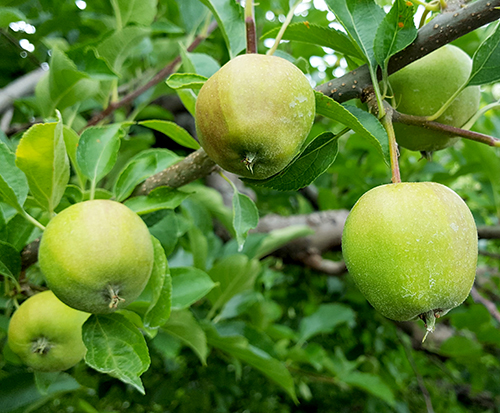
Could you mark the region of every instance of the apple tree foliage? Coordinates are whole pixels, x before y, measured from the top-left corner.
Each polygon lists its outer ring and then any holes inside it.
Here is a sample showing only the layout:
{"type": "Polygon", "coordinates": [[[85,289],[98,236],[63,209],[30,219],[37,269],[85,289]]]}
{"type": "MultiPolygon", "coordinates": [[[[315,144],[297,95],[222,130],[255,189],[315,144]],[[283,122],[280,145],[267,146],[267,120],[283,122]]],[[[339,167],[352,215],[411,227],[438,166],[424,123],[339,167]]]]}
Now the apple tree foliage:
{"type": "Polygon", "coordinates": [[[416,411],[495,412],[500,404],[500,315],[496,304],[500,299],[500,153],[498,148],[500,81],[500,0],[479,0],[473,3],[437,1],[343,0],[308,1],[262,0],[255,5],[258,52],[267,53],[287,16],[293,17],[275,54],[291,61],[305,73],[316,90],[316,121],[302,151],[283,171],[265,180],[222,180],[214,163],[199,149],[193,119],[196,96],[203,83],[226,62],[245,51],[247,34],[243,4],[234,0],[4,0],[0,2],[0,306],[0,412],[99,411],[330,412],[411,412],[416,411]],[[331,213],[349,210],[365,191],[391,180],[389,138],[367,94],[381,106],[384,95],[390,96],[387,75],[450,41],[474,58],[468,85],[481,85],[481,112],[457,144],[423,159],[420,153],[400,149],[399,163],[402,181],[435,181],[451,187],[466,201],[478,225],[480,258],[473,294],[438,325],[435,334],[422,344],[423,324],[390,322],[370,307],[341,265],[340,241],[333,240],[323,250],[293,252],[293,246],[318,235],[306,225],[294,225],[294,218],[305,216],[320,222],[331,213]],[[36,258],[38,241],[51,217],[71,205],[94,197],[122,202],[142,217],[155,240],[155,263],[148,285],[141,296],[122,311],[89,317],[82,330],[87,355],[76,367],[61,373],[40,373],[26,368],[8,346],[7,333],[10,318],[20,303],[46,286],[36,258]],[[255,227],[268,218],[267,231],[255,227]],[[285,225],[272,225],[277,216],[285,225]]]}

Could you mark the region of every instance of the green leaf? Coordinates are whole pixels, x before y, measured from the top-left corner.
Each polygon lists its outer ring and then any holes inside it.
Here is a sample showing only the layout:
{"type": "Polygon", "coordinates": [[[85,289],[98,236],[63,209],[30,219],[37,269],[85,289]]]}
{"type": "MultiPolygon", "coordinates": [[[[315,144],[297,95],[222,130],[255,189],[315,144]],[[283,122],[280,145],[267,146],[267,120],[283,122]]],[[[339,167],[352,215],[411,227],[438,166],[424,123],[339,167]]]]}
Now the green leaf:
{"type": "Polygon", "coordinates": [[[0,199],[20,212],[24,211],[22,207],[23,206],[28,194],[29,188],[27,179],[25,175],[16,165],[15,160],[15,156],[5,144],[0,141],[0,199]]]}
{"type": "Polygon", "coordinates": [[[108,126],[96,127],[90,127],[84,130],[80,137],[76,155],[77,163],[83,175],[91,180],[93,186],[109,172],[113,167],[117,159],[118,152],[124,132],[121,124],[116,123],[108,126]]]}
{"type": "Polygon", "coordinates": [[[60,372],[43,372],[34,370],[35,383],[38,390],[42,395],[47,395],[49,387],[58,379],[60,372]]]}
{"type": "Polygon", "coordinates": [[[170,315],[172,296],[172,283],[167,261],[162,245],[156,238],[152,237],[154,248],[154,264],[151,276],[148,282],[148,286],[152,292],[152,299],[144,317],[144,325],[148,328],[157,328],[163,325],[169,319],[170,315]]]}
{"type": "Polygon", "coordinates": [[[146,342],[140,331],[127,319],[122,315],[115,313],[110,315],[93,315],[83,324],[82,335],[87,351],[85,358],[86,363],[97,371],[107,374],[135,387],[140,393],[145,394],[144,388],[139,376],[146,371],[151,363],[146,342]]]}
{"type": "Polygon", "coordinates": [[[482,347],[480,343],[467,337],[461,336],[452,336],[443,343],[439,349],[439,353],[445,356],[452,357],[478,357],[482,352],[482,347]]]}
{"type": "MultiPolygon", "coordinates": [[[[342,32],[331,28],[307,22],[289,24],[282,39],[303,42],[330,48],[340,53],[362,60],[364,60],[364,57],[356,46],[348,36],[342,32]]],[[[281,27],[277,27],[264,34],[261,38],[275,38],[281,27]]]]}
{"type": "Polygon", "coordinates": [[[130,159],[126,166],[120,173],[113,190],[116,200],[120,202],[129,197],[132,193],[135,187],[149,177],[167,168],[183,158],[171,151],[166,149],[149,149],[141,152],[134,157],[130,159]]]}
{"type": "Polygon", "coordinates": [[[75,64],[63,51],[56,47],[51,50],[50,70],[37,84],[35,91],[39,107],[43,116],[47,117],[51,116],[56,108],[61,111],[96,94],[99,89],[99,83],[95,80],[85,73],[78,70],[75,64]]]}
{"type": "Polygon", "coordinates": [[[257,227],[259,219],[259,215],[258,210],[254,202],[246,195],[240,193],[234,185],[233,186],[234,192],[232,200],[233,210],[233,226],[236,236],[239,248],[241,250],[243,246],[249,230],[257,227]]]}
{"type": "Polygon", "coordinates": [[[383,10],[372,0],[359,0],[355,1],[341,0],[324,0],[331,10],[350,36],[358,46],[369,65],[374,66],[375,62],[374,52],[373,50],[375,37],[379,26],[385,16],[383,10]]]}
{"type": "Polygon", "coordinates": [[[234,1],[220,0],[200,0],[204,5],[208,7],[216,19],[225,41],[231,58],[233,58],[239,54],[246,46],[246,36],[245,25],[241,6],[234,1]]]}
{"type": "Polygon", "coordinates": [[[173,311],[169,320],[163,327],[162,329],[169,334],[178,339],[191,348],[198,357],[203,365],[206,365],[206,359],[208,354],[207,341],[205,333],[190,311],[188,310],[182,310],[180,311],[173,311]]]}
{"type": "Polygon", "coordinates": [[[79,71],[86,73],[91,78],[97,80],[111,80],[118,79],[119,77],[118,73],[112,69],[106,60],[98,55],[98,51],[95,47],[87,46],[81,46],[83,47],[73,48],[66,54],[76,65],[79,71]]]}
{"type": "Polygon", "coordinates": [[[75,171],[77,175],[81,188],[85,187],[86,178],[83,174],[77,162],[77,155],[76,155],[80,137],[74,130],[64,125],[63,128],[63,136],[65,144],[66,151],[69,157],[71,164],[75,171]]]}
{"type": "Polygon", "coordinates": [[[23,21],[27,21],[27,17],[19,10],[14,8],[6,7],[0,7],[0,28],[8,29],[10,23],[14,22],[23,21]]]}
{"type": "Polygon", "coordinates": [[[391,406],[395,406],[395,397],[391,388],[385,383],[382,380],[379,376],[373,374],[355,371],[346,375],[342,375],[339,379],[346,384],[359,388],[383,400],[391,406]]]}
{"type": "Polygon", "coordinates": [[[115,31],[112,35],[99,44],[97,50],[100,57],[104,58],[112,69],[117,72],[120,73],[123,64],[132,51],[134,46],[138,44],[142,39],[150,33],[151,29],[149,28],[137,26],[129,26],[119,30],[115,31]]]}
{"type": "Polygon", "coordinates": [[[7,234],[5,241],[12,245],[17,251],[21,252],[26,245],[40,236],[41,231],[31,223],[24,218],[21,214],[17,214],[11,219],[10,219],[6,226],[6,230],[7,234]]]}
{"type": "Polygon", "coordinates": [[[157,0],[115,0],[119,10],[122,28],[131,23],[147,26],[153,22],[157,12],[157,0]]]}
{"type": "Polygon", "coordinates": [[[38,124],[31,127],[23,134],[16,151],[16,165],[26,174],[31,192],[37,202],[46,210],[52,214],[59,203],[63,195],[70,176],[69,160],[66,151],[63,135],[63,129],[62,122],[52,123],[38,124]]]}
{"type": "Polygon", "coordinates": [[[21,269],[21,259],[19,251],[15,247],[10,244],[6,242],[0,241],[0,274],[4,276],[8,277],[14,280],[19,276],[21,269]]]}
{"type": "Polygon", "coordinates": [[[213,325],[207,323],[204,327],[209,345],[213,346],[246,363],[258,370],[285,390],[296,403],[298,402],[296,396],[293,379],[285,364],[274,358],[264,351],[259,348],[250,345],[245,337],[238,335],[230,335],[226,336],[219,333],[213,325]]]}
{"type": "MultiPolygon", "coordinates": [[[[31,410],[27,407],[39,401],[46,397],[38,391],[33,373],[23,373],[10,374],[2,377],[0,381],[0,413],[17,412],[25,412],[31,410]]],[[[63,372],[58,375],[56,380],[47,389],[47,395],[56,395],[77,390],[83,387],[69,374],[63,372]]]]}
{"type": "Polygon", "coordinates": [[[323,333],[331,333],[339,324],[346,323],[352,327],[355,323],[355,313],[351,308],[341,304],[322,304],[315,313],[302,319],[299,328],[299,343],[301,344],[315,335],[323,333]]]}
{"type": "Polygon", "coordinates": [[[236,254],[224,258],[215,264],[208,273],[213,281],[218,284],[207,296],[212,305],[208,318],[214,315],[216,311],[224,306],[233,296],[253,287],[255,280],[261,269],[258,259],[249,259],[246,255],[240,254],[236,254]]]}
{"type": "Polygon", "coordinates": [[[176,92],[188,112],[194,117],[196,116],[195,112],[195,108],[197,96],[196,95],[192,89],[177,89],[176,92]]]}
{"type": "MultiPolygon", "coordinates": [[[[183,66],[188,59],[193,70],[189,70],[208,79],[214,74],[221,68],[219,62],[209,55],[204,53],[190,53],[181,48],[182,54],[183,66]]],[[[186,69],[185,72],[189,72],[186,69]]]]}
{"type": "Polygon", "coordinates": [[[473,57],[473,64],[471,73],[467,86],[488,84],[500,80],[500,24],[497,24],[495,31],[482,43],[476,51],[473,57]]]}
{"type": "Polygon", "coordinates": [[[183,128],[179,126],[173,122],[161,120],[148,120],[146,121],[139,122],[139,124],[158,131],[166,135],[179,144],[184,146],[195,150],[200,148],[200,146],[196,140],[183,128]]]}
{"type": "Polygon", "coordinates": [[[284,191],[296,191],[309,185],[318,177],[324,173],[334,162],[338,153],[338,139],[339,137],[330,132],[324,132],[313,139],[303,151],[286,167],[279,173],[269,178],[262,180],[253,180],[247,178],[243,180],[252,184],[284,191]]]}
{"type": "Polygon", "coordinates": [[[384,128],[375,116],[363,110],[353,106],[347,105],[343,106],[334,100],[319,92],[315,92],[316,96],[316,110],[317,114],[327,117],[345,125],[353,130],[361,136],[369,141],[379,152],[383,157],[388,166],[390,163],[388,136],[384,128]]]}
{"type": "Polygon", "coordinates": [[[191,305],[205,296],[214,288],[215,284],[206,272],[193,267],[180,267],[176,268],[171,268],[172,284],[172,309],[178,310],[187,308],[191,305]]]}
{"type": "Polygon", "coordinates": [[[140,196],[132,198],[123,203],[139,215],[145,214],[164,209],[174,209],[180,205],[186,198],[190,196],[190,193],[167,187],[159,187],[150,192],[147,196],[140,196]]]}
{"type": "Polygon", "coordinates": [[[183,88],[192,89],[199,89],[203,86],[207,79],[206,77],[197,74],[189,73],[173,73],[166,81],[168,86],[173,89],[185,89],[183,88]]]}
{"type": "Polygon", "coordinates": [[[413,4],[406,1],[408,0],[396,0],[388,14],[383,19],[377,30],[374,45],[374,51],[377,62],[383,68],[385,68],[390,57],[394,55],[405,48],[414,41],[417,35],[417,30],[414,23],[413,17],[415,8],[413,4]]]}

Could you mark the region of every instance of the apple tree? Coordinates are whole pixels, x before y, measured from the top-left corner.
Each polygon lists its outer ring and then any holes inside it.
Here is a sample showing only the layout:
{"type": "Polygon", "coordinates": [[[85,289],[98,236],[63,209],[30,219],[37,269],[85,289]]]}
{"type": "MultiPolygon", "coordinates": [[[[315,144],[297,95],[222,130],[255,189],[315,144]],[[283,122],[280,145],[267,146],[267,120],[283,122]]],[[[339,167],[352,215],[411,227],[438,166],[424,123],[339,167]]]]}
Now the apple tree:
{"type": "Polygon", "coordinates": [[[500,0],[264,0],[257,2],[230,0],[2,0],[0,8],[0,413],[32,411],[233,412],[414,412],[495,412],[500,404],[500,119],[500,0]]]}

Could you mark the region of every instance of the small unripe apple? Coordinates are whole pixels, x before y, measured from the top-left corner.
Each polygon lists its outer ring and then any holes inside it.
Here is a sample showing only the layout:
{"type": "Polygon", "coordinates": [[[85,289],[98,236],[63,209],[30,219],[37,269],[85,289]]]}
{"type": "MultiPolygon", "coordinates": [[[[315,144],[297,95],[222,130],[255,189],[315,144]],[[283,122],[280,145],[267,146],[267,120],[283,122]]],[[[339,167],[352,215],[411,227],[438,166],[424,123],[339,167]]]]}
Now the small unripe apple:
{"type": "MultiPolygon", "coordinates": [[[[401,113],[418,116],[430,116],[437,112],[450,97],[468,80],[472,66],[472,59],[463,51],[454,45],[446,45],[400,70],[389,77],[390,84],[393,92],[396,109],[401,113]]],[[[394,127],[398,144],[410,150],[431,152],[442,149],[454,144],[459,138],[416,126],[395,123],[394,127]]],[[[454,101],[436,121],[437,122],[456,127],[461,127],[478,111],[480,100],[480,91],[479,86],[469,86],[459,94],[454,101]]]]}
{"type": "Polygon", "coordinates": [[[44,291],[29,298],[20,305],[10,320],[8,331],[8,343],[13,352],[17,354],[26,365],[38,371],[53,372],[65,370],[77,364],[85,356],[86,349],[82,340],[82,326],[90,314],[76,310],[62,303],[51,291],[44,291]]]}
{"type": "Polygon", "coordinates": [[[246,54],[237,57],[226,64],[207,81],[200,90],[196,104],[196,122],[197,134],[201,145],[211,159],[224,169],[242,176],[257,179],[264,179],[279,172],[297,155],[311,128],[315,117],[315,98],[313,90],[304,74],[290,62],[279,57],[256,54],[246,54]]]}
{"type": "Polygon", "coordinates": [[[420,317],[429,324],[428,329],[433,330],[435,316],[439,317],[461,304],[467,297],[474,282],[477,260],[477,229],[472,215],[466,204],[454,191],[439,183],[423,182],[419,183],[401,183],[379,186],[365,193],[357,202],[347,218],[342,239],[342,251],[349,273],[362,293],[374,308],[387,318],[398,321],[406,321],[420,317]]]}
{"type": "Polygon", "coordinates": [[[154,259],[153,245],[148,228],[139,216],[123,204],[109,200],[93,200],[75,204],[65,209],[49,222],[42,236],[39,252],[39,264],[49,286],[59,299],[71,307],[91,313],[108,313],[124,307],[136,299],[146,286],[152,270],[154,259]]]}

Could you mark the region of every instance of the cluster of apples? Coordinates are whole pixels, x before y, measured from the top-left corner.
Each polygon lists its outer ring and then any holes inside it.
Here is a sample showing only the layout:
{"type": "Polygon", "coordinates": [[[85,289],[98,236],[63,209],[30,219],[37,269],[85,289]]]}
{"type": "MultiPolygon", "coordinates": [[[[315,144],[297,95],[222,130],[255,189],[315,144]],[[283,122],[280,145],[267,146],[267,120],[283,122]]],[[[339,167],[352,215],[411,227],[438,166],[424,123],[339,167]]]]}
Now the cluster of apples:
{"type": "MultiPolygon", "coordinates": [[[[423,318],[431,332],[435,319],[462,303],[470,292],[474,279],[477,260],[477,232],[472,214],[463,200],[450,189],[436,182],[390,184],[374,188],[362,196],[353,208],[346,222],[342,243],[343,253],[349,272],[368,301],[386,317],[399,321],[423,318]]],[[[42,237],[39,254],[39,263],[50,290],[36,295],[25,301],[15,313],[9,325],[9,346],[30,367],[44,371],[65,370],[81,360],[86,350],[82,342],[81,327],[91,313],[100,314],[112,312],[129,304],[140,295],[148,281],[154,262],[153,246],[148,229],[140,217],[120,203],[107,200],[85,201],[67,208],[50,221],[42,237]]],[[[224,169],[245,177],[265,179],[281,171],[300,151],[311,129],[315,115],[315,96],[308,80],[300,70],[287,60],[273,56],[246,54],[231,60],[209,79],[200,90],[196,105],[196,122],[198,137],[206,153],[224,169]]],[[[390,81],[398,109],[405,113],[421,116],[432,115],[466,81],[471,69],[470,57],[454,46],[445,46],[391,76],[390,81]],[[443,69],[443,64],[453,66],[453,71],[443,69]]],[[[396,125],[397,140],[401,146],[420,151],[435,151],[453,144],[456,139],[415,126],[396,125]]],[[[437,121],[460,127],[478,110],[479,88],[466,88],[437,121]]]]}
{"type": "Polygon", "coordinates": [[[64,210],[49,222],[42,236],[39,252],[39,264],[50,289],[26,299],[14,314],[9,324],[8,337],[9,346],[25,364],[38,371],[61,371],[72,367],[82,359],[86,351],[82,338],[82,325],[91,314],[106,314],[126,306],[138,297],[148,282],[154,263],[154,251],[151,236],[146,225],[140,217],[121,203],[109,200],[93,200],[75,204],[64,210]]]}
{"type": "MultiPolygon", "coordinates": [[[[346,223],[343,238],[343,253],[349,272],[368,301],[386,317],[400,322],[422,317],[429,331],[433,330],[435,320],[463,302],[472,288],[477,260],[477,231],[471,212],[463,200],[449,188],[435,182],[389,184],[375,188],[362,196],[352,210],[346,223]]],[[[206,153],[223,168],[241,176],[263,179],[278,173],[296,156],[307,137],[315,115],[314,95],[306,77],[288,61],[277,57],[248,54],[230,61],[208,80],[199,92],[196,108],[196,121],[199,140],[206,153]]],[[[417,116],[432,116],[467,80],[472,66],[470,57],[458,47],[446,45],[389,77],[396,107],[401,112],[417,116]]],[[[420,127],[395,124],[398,144],[411,150],[430,152],[446,148],[456,142],[457,138],[420,127]]],[[[480,94],[478,86],[464,89],[437,121],[445,124],[460,127],[478,110],[480,94]]]]}

